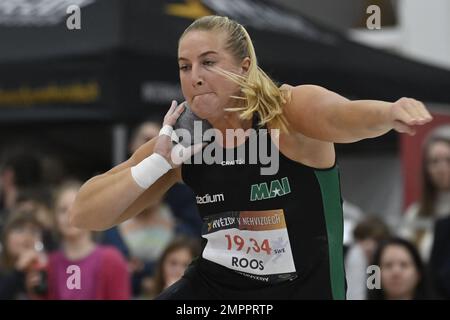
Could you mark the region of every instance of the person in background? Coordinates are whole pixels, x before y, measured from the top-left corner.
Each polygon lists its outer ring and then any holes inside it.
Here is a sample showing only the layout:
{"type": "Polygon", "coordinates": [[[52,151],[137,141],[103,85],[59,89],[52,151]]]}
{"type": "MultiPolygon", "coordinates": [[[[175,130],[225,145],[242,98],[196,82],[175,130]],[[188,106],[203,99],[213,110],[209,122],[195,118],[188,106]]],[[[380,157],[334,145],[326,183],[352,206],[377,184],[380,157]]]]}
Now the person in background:
{"type": "MultiPolygon", "coordinates": [[[[163,201],[147,209],[129,221],[104,232],[102,236],[102,243],[116,246],[129,261],[129,269],[132,275],[132,295],[138,297],[142,295],[145,282],[154,275],[155,265],[162,251],[176,233],[188,236],[200,236],[201,221],[196,204],[194,194],[185,184],[177,183],[168,192],[163,201]]],[[[129,144],[129,154],[133,154],[139,147],[158,135],[161,128],[159,122],[145,121],[140,124],[133,130],[129,144]]]]}
{"type": "Polygon", "coordinates": [[[450,299],[450,216],[441,218],[436,221],[434,231],[434,237],[429,266],[433,287],[436,291],[437,297],[445,299],[450,299]]]}
{"type": "MultiPolygon", "coordinates": [[[[10,215],[5,225],[2,233],[1,242],[0,273],[0,300],[24,299],[28,299],[27,291],[25,285],[26,274],[36,267],[38,263],[46,261],[43,255],[42,231],[44,229],[34,213],[25,211],[13,211],[10,215]]],[[[45,289],[45,284],[36,282],[35,287],[30,287],[29,290],[39,292],[45,289]]]]}
{"type": "Polygon", "coordinates": [[[43,187],[41,188],[37,188],[22,190],[19,194],[14,208],[17,211],[26,211],[33,212],[43,227],[43,241],[46,251],[50,252],[58,248],[56,236],[56,223],[54,213],[52,206],[53,198],[49,189],[43,187]]]}
{"type": "Polygon", "coordinates": [[[131,136],[128,147],[129,155],[133,154],[138,148],[153,138],[158,135],[161,128],[159,122],[149,120],[141,123],[137,125],[135,129],[132,131],[131,136]]]}
{"type": "Polygon", "coordinates": [[[390,231],[384,222],[379,218],[375,216],[367,216],[359,223],[358,223],[353,232],[353,235],[355,242],[350,248],[345,260],[346,275],[348,288],[347,291],[347,300],[365,300],[367,297],[367,285],[366,285],[368,276],[367,272],[367,268],[372,260],[376,249],[379,243],[390,236],[390,231]]]}
{"type": "MultiPolygon", "coordinates": [[[[176,230],[177,234],[183,234],[189,236],[195,236],[200,237],[202,221],[201,221],[197,207],[195,197],[193,192],[187,185],[180,183],[176,183],[169,189],[164,198],[164,202],[168,204],[176,220],[176,230]]],[[[132,134],[129,146],[129,152],[130,156],[136,152],[139,147],[154,138],[158,136],[161,127],[159,122],[150,121],[146,121],[137,126],[137,127],[132,134]]]]}
{"type": "MultiPolygon", "coordinates": [[[[93,240],[91,232],[70,226],[68,222],[68,212],[74,201],[81,184],[76,181],[65,181],[57,191],[55,198],[55,211],[58,231],[61,242],[61,249],[50,254],[48,258],[48,264],[46,269],[48,274],[48,293],[41,295],[35,295],[34,298],[41,299],[64,300],[114,300],[130,298],[130,284],[126,261],[117,249],[112,247],[97,245],[93,240]],[[79,287],[71,288],[67,285],[71,266],[75,266],[81,270],[79,274],[79,287]]],[[[39,280],[39,273],[33,272],[26,281],[32,285],[39,280]]],[[[77,281],[73,280],[75,286],[77,281]]],[[[73,272],[74,277],[78,276],[73,272]]]]}
{"type": "Polygon", "coordinates": [[[429,261],[431,251],[433,244],[433,230],[436,219],[450,216],[450,126],[444,126],[437,129],[429,136],[424,144],[422,162],[422,196],[420,200],[412,204],[406,211],[398,233],[400,237],[406,238],[415,244],[419,250],[422,258],[426,263],[429,261]]]}
{"type": "Polygon", "coordinates": [[[424,264],[417,250],[413,244],[408,241],[398,238],[392,238],[380,244],[376,251],[374,257],[372,264],[380,267],[381,275],[381,289],[368,289],[368,294],[369,300],[420,300],[433,298],[432,296],[427,278],[424,264]]]}
{"type": "Polygon", "coordinates": [[[102,239],[102,244],[112,245],[118,248],[128,260],[129,269],[132,276],[132,288],[133,296],[137,297],[142,294],[143,280],[154,275],[155,266],[165,248],[175,236],[175,222],[169,207],[161,202],[158,202],[138,215],[114,228],[104,232],[102,239]]]}
{"type": "Polygon", "coordinates": [[[42,185],[42,171],[41,164],[38,157],[32,153],[20,150],[16,150],[5,156],[2,167],[0,171],[0,183],[1,187],[0,196],[0,231],[7,218],[8,212],[13,210],[17,200],[19,193],[25,189],[38,188],[42,185]]]}
{"type": "Polygon", "coordinates": [[[144,298],[154,298],[165,289],[180,279],[188,266],[194,258],[198,256],[200,251],[200,245],[197,239],[184,237],[182,236],[173,240],[167,247],[163,253],[157,265],[155,276],[151,279],[146,279],[144,294],[144,298]]]}

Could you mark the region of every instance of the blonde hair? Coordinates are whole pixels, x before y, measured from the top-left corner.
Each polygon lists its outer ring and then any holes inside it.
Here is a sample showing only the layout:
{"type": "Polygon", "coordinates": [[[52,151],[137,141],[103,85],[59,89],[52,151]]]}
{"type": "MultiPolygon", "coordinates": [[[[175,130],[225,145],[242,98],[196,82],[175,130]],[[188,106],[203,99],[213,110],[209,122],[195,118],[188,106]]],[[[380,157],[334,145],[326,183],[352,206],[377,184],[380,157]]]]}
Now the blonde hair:
{"type": "Polygon", "coordinates": [[[223,75],[240,86],[244,97],[230,96],[243,102],[244,106],[224,109],[227,111],[235,111],[240,112],[240,118],[244,120],[252,119],[254,112],[258,113],[261,126],[270,122],[272,126],[286,132],[288,131],[288,125],[281,106],[290,100],[290,91],[285,89],[280,89],[275,83],[258,65],[254,47],[251,39],[245,28],[240,24],[233,20],[226,17],[218,16],[213,16],[205,16],[194,21],[184,32],[181,36],[180,40],[189,32],[194,30],[223,32],[227,35],[226,48],[234,57],[237,61],[241,61],[247,57],[251,58],[248,73],[245,77],[219,68],[214,68],[215,71],[223,75]]]}

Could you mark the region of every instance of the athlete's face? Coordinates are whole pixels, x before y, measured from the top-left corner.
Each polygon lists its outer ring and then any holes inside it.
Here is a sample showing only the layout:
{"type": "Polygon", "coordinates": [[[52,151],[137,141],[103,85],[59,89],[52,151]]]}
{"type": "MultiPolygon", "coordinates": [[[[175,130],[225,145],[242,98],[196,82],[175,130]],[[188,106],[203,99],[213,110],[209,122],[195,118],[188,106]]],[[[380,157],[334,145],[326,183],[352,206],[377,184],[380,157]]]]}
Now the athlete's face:
{"type": "Polygon", "coordinates": [[[225,77],[213,71],[216,67],[242,75],[246,73],[250,62],[249,58],[239,61],[225,48],[226,40],[226,34],[222,32],[202,31],[190,31],[180,40],[178,54],[180,80],[183,94],[186,100],[194,113],[202,119],[216,119],[223,116],[225,107],[232,107],[235,102],[230,96],[237,95],[241,95],[239,86],[225,77]]]}
{"type": "Polygon", "coordinates": [[[450,146],[447,142],[439,141],[434,143],[430,146],[428,150],[427,161],[427,169],[431,179],[433,183],[437,188],[439,190],[450,190],[450,146]]]}
{"type": "Polygon", "coordinates": [[[390,299],[412,299],[414,292],[419,280],[419,275],[412,257],[408,251],[404,247],[397,245],[391,245],[386,247],[382,254],[380,266],[381,270],[381,284],[386,296],[390,299]]]}

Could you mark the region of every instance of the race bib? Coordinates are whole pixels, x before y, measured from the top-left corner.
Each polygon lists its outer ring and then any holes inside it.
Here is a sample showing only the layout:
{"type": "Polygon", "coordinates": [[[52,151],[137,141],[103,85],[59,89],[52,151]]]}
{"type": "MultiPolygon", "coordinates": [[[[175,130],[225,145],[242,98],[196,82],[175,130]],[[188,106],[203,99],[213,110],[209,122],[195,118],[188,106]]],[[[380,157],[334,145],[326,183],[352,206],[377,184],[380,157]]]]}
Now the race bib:
{"type": "Polygon", "coordinates": [[[231,211],[218,214],[207,217],[203,224],[202,237],[208,240],[202,254],[203,258],[211,261],[238,272],[253,279],[271,283],[275,283],[296,278],[296,271],[283,210],[252,211],[231,211]]]}

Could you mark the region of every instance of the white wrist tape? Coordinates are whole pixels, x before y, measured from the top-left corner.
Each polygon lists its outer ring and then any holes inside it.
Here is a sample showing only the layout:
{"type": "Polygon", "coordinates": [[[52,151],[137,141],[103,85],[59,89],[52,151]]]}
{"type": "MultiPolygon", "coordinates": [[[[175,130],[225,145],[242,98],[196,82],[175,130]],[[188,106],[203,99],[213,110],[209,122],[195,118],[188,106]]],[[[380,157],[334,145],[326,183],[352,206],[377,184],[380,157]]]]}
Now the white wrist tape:
{"type": "Polygon", "coordinates": [[[163,135],[167,135],[167,136],[171,137],[173,131],[173,127],[169,125],[168,126],[167,124],[163,126],[159,132],[159,136],[163,135]]]}
{"type": "Polygon", "coordinates": [[[164,157],[157,153],[153,153],[153,154],[143,160],[138,164],[132,167],[131,168],[131,174],[136,183],[143,189],[147,189],[154,183],[162,176],[172,168],[170,164],[164,157]]]}
{"type": "Polygon", "coordinates": [[[167,136],[171,137],[172,141],[174,141],[178,143],[179,141],[177,134],[173,131],[173,127],[169,125],[164,125],[159,132],[159,136],[163,135],[167,135],[167,136]]]}

